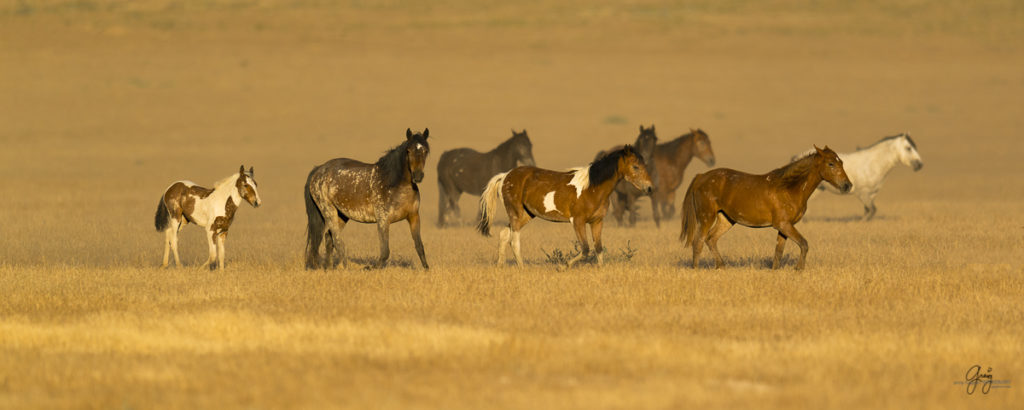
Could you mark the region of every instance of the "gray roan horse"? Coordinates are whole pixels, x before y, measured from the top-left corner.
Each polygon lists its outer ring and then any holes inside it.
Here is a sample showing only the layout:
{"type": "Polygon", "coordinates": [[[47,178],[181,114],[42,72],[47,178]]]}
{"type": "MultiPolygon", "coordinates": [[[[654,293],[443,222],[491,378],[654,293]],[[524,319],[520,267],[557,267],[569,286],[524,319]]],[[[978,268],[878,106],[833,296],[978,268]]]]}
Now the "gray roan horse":
{"type": "MultiPolygon", "coordinates": [[[[611,198],[612,208],[612,214],[615,218],[619,226],[623,226],[623,215],[625,211],[629,211],[629,227],[635,226],[637,217],[636,200],[642,196],[653,195],[639,190],[632,184],[622,179],[616,184],[614,194],[611,198]]],[[[656,191],[659,184],[659,175],[653,158],[657,144],[657,137],[654,125],[646,129],[640,124],[639,133],[633,145],[635,151],[639,153],[644,162],[646,170],[656,191]]],[[[622,148],[622,144],[597,153],[595,161],[607,154],[622,148]]],[[[660,227],[660,220],[658,209],[654,208],[653,216],[656,226],[660,227]]]]}
{"type": "Polygon", "coordinates": [[[375,267],[385,267],[389,256],[389,227],[393,223],[404,219],[408,221],[417,252],[423,267],[428,268],[420,233],[419,192],[417,185],[424,177],[423,169],[429,152],[428,130],[415,134],[407,128],[406,141],[385,153],[376,163],[370,164],[347,158],[336,158],[314,168],[308,176],[304,191],[307,218],[306,268],[311,269],[334,267],[340,262],[347,268],[345,246],[340,235],[347,222],[351,220],[362,223],[377,223],[380,242],[380,255],[375,267]],[[320,253],[321,242],[324,242],[325,254],[320,253]]]}
{"type": "Polygon", "coordinates": [[[525,129],[520,133],[512,129],[512,137],[505,141],[489,152],[481,153],[469,148],[460,148],[447,151],[441,154],[437,168],[439,195],[439,201],[437,227],[444,227],[450,218],[458,219],[460,215],[458,201],[461,194],[466,193],[477,196],[481,195],[491,177],[502,172],[507,172],[518,165],[535,166],[532,151],[532,144],[525,129]]]}

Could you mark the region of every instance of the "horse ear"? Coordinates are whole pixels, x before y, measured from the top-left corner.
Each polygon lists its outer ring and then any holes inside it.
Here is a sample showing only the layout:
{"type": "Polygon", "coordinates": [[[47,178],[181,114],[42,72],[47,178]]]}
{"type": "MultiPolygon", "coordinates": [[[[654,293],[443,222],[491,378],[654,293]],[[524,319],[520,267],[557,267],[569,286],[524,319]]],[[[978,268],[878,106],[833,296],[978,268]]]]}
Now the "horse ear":
{"type": "MultiPolygon", "coordinates": [[[[822,154],[824,154],[824,151],[815,144],[813,145],[817,153],[822,154]]],[[[826,147],[827,149],[827,146],[826,147]]]]}
{"type": "Polygon", "coordinates": [[[427,128],[425,128],[422,134],[422,135],[425,140],[428,139],[429,135],[429,129],[427,128]]]}
{"type": "Polygon", "coordinates": [[[655,130],[655,126],[653,123],[649,129],[649,130],[653,132],[655,130]]]}
{"type": "Polygon", "coordinates": [[[410,140],[412,139],[412,135],[411,128],[407,128],[406,135],[407,139],[410,140]]]}
{"type": "Polygon", "coordinates": [[[254,167],[250,166],[249,175],[250,177],[254,177],[254,167]]]}
{"type": "Polygon", "coordinates": [[[245,173],[244,166],[245,165],[240,165],[240,169],[239,172],[240,174],[244,174],[245,173]]]}
{"type": "Polygon", "coordinates": [[[640,132],[643,132],[644,130],[644,128],[642,124],[640,124],[639,127],[640,132]]]}

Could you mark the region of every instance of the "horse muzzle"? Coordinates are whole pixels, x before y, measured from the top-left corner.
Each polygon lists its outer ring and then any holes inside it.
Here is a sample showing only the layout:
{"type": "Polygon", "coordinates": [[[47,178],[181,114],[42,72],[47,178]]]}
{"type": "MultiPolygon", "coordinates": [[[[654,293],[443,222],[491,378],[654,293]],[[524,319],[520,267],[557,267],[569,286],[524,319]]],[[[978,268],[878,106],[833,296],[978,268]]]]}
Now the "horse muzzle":
{"type": "Polygon", "coordinates": [[[536,166],[533,158],[527,158],[520,160],[520,163],[524,166],[536,166]]]}
{"type": "Polygon", "coordinates": [[[923,168],[923,162],[919,161],[915,161],[912,165],[913,169],[915,172],[921,170],[919,169],[923,168]]]}
{"type": "Polygon", "coordinates": [[[713,157],[706,161],[707,166],[710,167],[714,167],[716,163],[716,159],[713,157]]]}
{"type": "Polygon", "coordinates": [[[852,182],[847,181],[840,185],[839,188],[842,193],[846,193],[850,192],[853,186],[852,182]]]}
{"type": "Polygon", "coordinates": [[[645,194],[649,195],[653,193],[653,186],[648,185],[644,191],[645,194]]]}
{"type": "Polygon", "coordinates": [[[413,182],[418,183],[422,182],[424,178],[424,172],[422,171],[415,171],[417,172],[413,172],[412,177],[413,182]]]}

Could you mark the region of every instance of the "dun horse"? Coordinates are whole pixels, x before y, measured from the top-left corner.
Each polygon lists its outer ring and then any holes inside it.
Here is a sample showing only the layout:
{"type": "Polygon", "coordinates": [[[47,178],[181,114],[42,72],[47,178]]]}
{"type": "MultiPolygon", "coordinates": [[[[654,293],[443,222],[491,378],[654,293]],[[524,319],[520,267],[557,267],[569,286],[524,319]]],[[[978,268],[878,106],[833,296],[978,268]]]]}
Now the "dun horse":
{"type": "MultiPolygon", "coordinates": [[[[916,172],[922,168],[923,164],[915,143],[906,132],[898,135],[883,138],[870,146],[850,153],[838,153],[839,157],[844,161],[844,167],[853,185],[853,189],[847,193],[855,196],[863,203],[864,209],[863,221],[867,221],[873,218],[877,210],[874,200],[881,188],[886,177],[898,163],[912,168],[916,172]]],[[[823,184],[818,187],[819,191],[828,191],[833,193],[840,194],[838,190],[823,184]]],[[[793,162],[815,151],[810,150],[793,158],[793,162]]]]}
{"type": "Polygon", "coordinates": [[[169,260],[169,254],[173,251],[175,266],[181,266],[178,250],[178,233],[183,226],[192,223],[204,227],[209,245],[209,256],[206,262],[211,270],[224,268],[224,242],[238,207],[243,199],[254,207],[259,207],[261,203],[252,166],[247,173],[241,166],[239,172],[217,182],[212,189],[199,186],[192,182],[184,180],[175,182],[169,186],[161,198],[155,216],[155,230],[165,232],[165,248],[162,267],[167,268],[169,260]]]}
{"type": "Polygon", "coordinates": [[[699,128],[668,142],[657,145],[654,154],[654,164],[658,174],[658,179],[652,197],[652,206],[656,215],[660,210],[662,218],[669,219],[673,217],[675,210],[674,206],[676,191],[683,181],[684,172],[693,157],[697,157],[709,167],[713,167],[715,163],[715,156],[708,135],[703,130],[699,128]]]}
{"type": "Polygon", "coordinates": [[[429,150],[428,138],[429,130],[414,134],[407,129],[405,141],[382,156],[376,163],[370,164],[347,158],[333,159],[313,169],[308,176],[304,191],[307,218],[306,268],[312,269],[336,267],[339,259],[344,267],[348,267],[345,246],[340,233],[350,220],[362,223],[376,223],[380,242],[380,255],[375,267],[385,267],[389,256],[389,230],[391,224],[404,219],[408,221],[417,252],[423,268],[428,268],[420,233],[419,192],[417,184],[421,182],[424,176],[423,170],[429,150]],[[321,255],[320,250],[323,241],[326,254],[321,255]]]}
{"type": "MultiPolygon", "coordinates": [[[[613,208],[613,215],[616,219],[619,226],[623,225],[623,214],[627,209],[630,213],[629,220],[629,227],[636,226],[637,212],[635,204],[638,197],[651,194],[641,191],[625,181],[620,181],[615,187],[615,194],[612,198],[613,208]]],[[[652,181],[653,187],[657,187],[659,183],[657,170],[654,166],[653,156],[657,142],[657,138],[654,125],[646,129],[641,124],[639,133],[633,145],[644,161],[646,170],[652,181]]],[[[607,150],[601,151],[596,155],[595,160],[599,159],[609,153],[624,147],[620,145],[607,150]]],[[[660,226],[660,219],[656,211],[653,215],[656,226],[660,226]]]]}
{"type": "Polygon", "coordinates": [[[778,270],[787,238],[795,241],[802,251],[796,269],[804,269],[808,246],[807,240],[793,227],[805,213],[808,198],[823,180],[828,182],[844,192],[849,191],[852,185],[843,168],[843,163],[836,153],[826,146],[824,150],[815,147],[815,153],[763,175],[753,175],[729,169],[716,169],[695,176],[683,199],[683,219],[680,239],[693,248],[693,267],[697,269],[703,244],[707,243],[714,255],[717,268],[722,268],[723,262],[716,243],[736,222],[750,227],[773,227],[779,232],[772,267],[778,270]]]}
{"type": "Polygon", "coordinates": [[[601,236],[603,220],[608,206],[608,199],[615,185],[623,178],[641,190],[649,192],[653,187],[644,165],[643,160],[633,147],[627,145],[599,159],[588,166],[577,168],[564,172],[546,170],[530,166],[518,167],[508,172],[496,175],[489,181],[480,201],[478,230],[485,236],[490,236],[490,225],[499,202],[503,203],[509,218],[509,226],[500,232],[499,250],[497,263],[500,267],[505,261],[505,247],[510,244],[518,266],[522,268],[523,262],[520,250],[520,230],[535,217],[555,222],[568,222],[572,224],[578,240],[582,246],[582,252],[571,259],[565,267],[570,267],[584,257],[590,256],[590,247],[585,236],[586,224],[590,225],[595,244],[598,265],[602,264],[603,246],[601,236]]]}
{"type": "Polygon", "coordinates": [[[518,165],[535,165],[532,153],[532,144],[525,129],[520,133],[512,130],[513,136],[489,152],[481,153],[469,148],[459,148],[442,153],[437,167],[439,192],[438,227],[444,227],[450,216],[459,217],[460,213],[458,201],[461,194],[466,193],[477,196],[481,195],[487,182],[493,175],[510,170],[518,165]]]}

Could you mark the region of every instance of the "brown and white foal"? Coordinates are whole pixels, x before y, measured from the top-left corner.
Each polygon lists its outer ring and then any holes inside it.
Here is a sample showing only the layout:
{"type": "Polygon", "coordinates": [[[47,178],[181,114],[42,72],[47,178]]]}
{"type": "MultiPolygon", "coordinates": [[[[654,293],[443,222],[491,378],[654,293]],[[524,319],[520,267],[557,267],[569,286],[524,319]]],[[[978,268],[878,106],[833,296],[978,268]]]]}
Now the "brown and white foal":
{"type": "Polygon", "coordinates": [[[213,189],[205,188],[186,180],[174,182],[161,197],[155,217],[156,230],[165,232],[165,249],[162,267],[168,267],[169,252],[173,251],[175,266],[181,266],[177,244],[177,233],[185,224],[194,223],[204,228],[209,245],[209,257],[206,262],[211,270],[224,268],[224,241],[235,215],[238,206],[244,200],[254,207],[259,207],[261,202],[253,176],[254,172],[252,166],[247,173],[242,165],[237,173],[225,178],[215,184],[213,189]]]}
{"type": "Polygon", "coordinates": [[[520,250],[520,231],[534,216],[550,221],[571,223],[582,248],[582,252],[571,259],[565,267],[570,267],[579,260],[590,255],[590,248],[585,235],[586,225],[590,224],[599,266],[602,262],[603,248],[601,236],[603,221],[609,203],[608,199],[618,182],[624,179],[639,189],[649,194],[652,188],[652,183],[639,153],[629,144],[598,159],[588,166],[565,171],[553,171],[530,166],[519,167],[493,177],[481,197],[478,229],[484,236],[489,236],[491,223],[498,203],[503,202],[509,218],[509,226],[500,233],[498,265],[503,265],[505,261],[505,246],[510,244],[519,267],[524,266],[520,250]]]}

